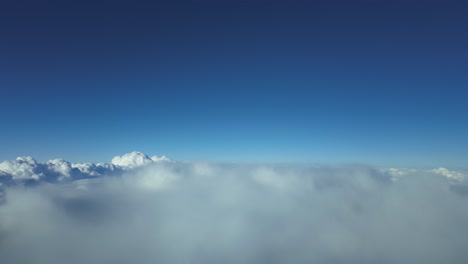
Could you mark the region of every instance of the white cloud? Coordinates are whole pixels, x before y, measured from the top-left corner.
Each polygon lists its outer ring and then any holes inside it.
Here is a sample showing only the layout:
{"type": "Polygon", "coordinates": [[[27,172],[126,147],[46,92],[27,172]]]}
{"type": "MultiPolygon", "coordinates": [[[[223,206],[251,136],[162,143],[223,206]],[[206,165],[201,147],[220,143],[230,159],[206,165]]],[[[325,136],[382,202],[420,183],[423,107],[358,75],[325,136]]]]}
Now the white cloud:
{"type": "Polygon", "coordinates": [[[134,151],[121,156],[117,156],[112,159],[112,164],[123,167],[128,168],[132,168],[144,166],[155,162],[167,162],[171,160],[165,156],[160,157],[156,156],[150,157],[140,152],[134,151]]]}
{"type": "Polygon", "coordinates": [[[71,181],[102,176],[109,176],[122,174],[125,171],[148,165],[158,163],[173,162],[165,156],[154,156],[150,158],[146,155],[140,152],[135,151],[121,156],[117,156],[113,158],[111,163],[73,163],[60,159],[56,159],[50,160],[44,163],[40,163],[31,157],[19,157],[15,160],[11,161],[5,161],[0,163],[0,182],[10,180],[15,183],[34,181],[56,182],[71,181]]]}
{"type": "Polygon", "coordinates": [[[157,163],[158,162],[172,162],[172,160],[167,157],[164,155],[159,157],[157,156],[152,156],[151,159],[152,161],[157,163]]]}
{"type": "Polygon", "coordinates": [[[110,163],[72,163],[71,166],[73,169],[77,169],[82,173],[85,175],[93,176],[100,176],[113,175],[121,170],[121,168],[110,163]]]}
{"type": "Polygon", "coordinates": [[[0,169],[4,174],[11,176],[14,180],[29,179],[35,179],[37,180],[45,175],[38,170],[38,163],[31,157],[19,157],[13,161],[5,161],[0,163],[0,169]]]}
{"type": "Polygon", "coordinates": [[[455,171],[451,171],[445,168],[442,167],[437,169],[432,170],[432,172],[442,175],[446,177],[451,180],[458,181],[464,181],[468,179],[468,175],[464,173],[455,171]]]}
{"type": "Polygon", "coordinates": [[[464,231],[468,229],[468,197],[452,190],[452,186],[466,188],[463,181],[452,182],[446,170],[429,171],[405,169],[377,170],[367,166],[314,167],[295,165],[233,164],[166,162],[157,162],[142,153],[131,153],[121,156],[117,163],[76,164],[60,160],[38,163],[26,158],[1,164],[6,175],[31,175],[41,173],[40,179],[65,177],[54,184],[44,183],[31,188],[20,185],[3,187],[7,198],[0,206],[0,263],[32,263],[36,264],[77,263],[322,263],[467,263],[468,253],[465,249],[468,239],[464,231]]]}

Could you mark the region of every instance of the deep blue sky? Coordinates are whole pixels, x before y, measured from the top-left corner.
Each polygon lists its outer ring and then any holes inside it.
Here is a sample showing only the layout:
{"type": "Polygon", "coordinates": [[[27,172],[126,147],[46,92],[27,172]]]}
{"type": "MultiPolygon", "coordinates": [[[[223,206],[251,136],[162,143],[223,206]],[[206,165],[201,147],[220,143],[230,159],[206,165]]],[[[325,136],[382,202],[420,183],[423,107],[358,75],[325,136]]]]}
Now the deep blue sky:
{"type": "Polygon", "coordinates": [[[150,1],[12,1],[0,1],[0,87],[1,109],[0,160],[12,159],[19,155],[31,155],[40,160],[59,157],[75,161],[106,161],[115,155],[137,150],[152,154],[165,154],[175,159],[191,160],[318,162],[357,162],[385,166],[429,167],[442,166],[467,168],[468,157],[468,3],[464,1],[389,1],[379,0],[357,1],[150,1]]]}

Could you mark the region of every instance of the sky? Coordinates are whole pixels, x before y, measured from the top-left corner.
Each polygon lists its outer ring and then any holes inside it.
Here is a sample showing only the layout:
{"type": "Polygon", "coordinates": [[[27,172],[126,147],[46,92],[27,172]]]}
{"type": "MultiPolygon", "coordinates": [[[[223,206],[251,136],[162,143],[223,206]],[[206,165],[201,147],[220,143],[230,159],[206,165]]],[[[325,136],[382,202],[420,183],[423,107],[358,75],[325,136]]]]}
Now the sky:
{"type": "Polygon", "coordinates": [[[20,1],[0,2],[0,160],[10,160],[18,156],[30,155],[41,161],[59,157],[76,161],[108,161],[114,156],[136,150],[152,154],[165,155],[178,160],[197,160],[259,162],[363,163],[378,166],[467,168],[468,146],[468,15],[468,3],[464,1],[385,1],[381,0],[335,1],[20,1]]]}

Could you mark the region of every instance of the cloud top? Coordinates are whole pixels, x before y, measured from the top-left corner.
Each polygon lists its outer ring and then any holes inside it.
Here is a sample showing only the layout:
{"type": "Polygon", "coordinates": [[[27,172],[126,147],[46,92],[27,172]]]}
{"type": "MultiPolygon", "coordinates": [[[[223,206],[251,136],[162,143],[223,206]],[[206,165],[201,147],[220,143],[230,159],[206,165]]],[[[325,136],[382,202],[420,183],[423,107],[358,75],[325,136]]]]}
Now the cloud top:
{"type": "Polygon", "coordinates": [[[447,170],[377,169],[366,166],[325,166],[250,164],[230,164],[179,162],[163,162],[138,152],[134,152],[115,158],[115,163],[77,164],[58,159],[40,163],[29,157],[1,163],[2,176],[20,182],[37,178],[37,185],[13,184],[5,186],[0,207],[0,263],[52,264],[65,263],[250,263],[254,264],[289,263],[412,263],[467,263],[468,254],[465,248],[468,243],[468,197],[463,193],[467,186],[464,173],[447,170]]]}
{"type": "Polygon", "coordinates": [[[142,153],[137,151],[133,151],[133,152],[128,153],[121,156],[117,156],[112,159],[111,163],[115,165],[123,167],[132,168],[138,167],[150,164],[156,161],[159,161],[159,158],[155,155],[154,160],[148,156],[142,153]]]}
{"type": "Polygon", "coordinates": [[[125,171],[156,163],[165,162],[171,162],[171,160],[165,156],[156,156],[150,157],[140,152],[135,151],[121,156],[117,156],[113,158],[111,163],[74,163],[61,159],[55,159],[42,163],[38,162],[33,158],[28,156],[15,158],[16,160],[0,162],[0,182],[20,183],[23,182],[38,182],[42,181],[49,182],[66,182],[102,176],[107,176],[120,175],[125,171]]]}

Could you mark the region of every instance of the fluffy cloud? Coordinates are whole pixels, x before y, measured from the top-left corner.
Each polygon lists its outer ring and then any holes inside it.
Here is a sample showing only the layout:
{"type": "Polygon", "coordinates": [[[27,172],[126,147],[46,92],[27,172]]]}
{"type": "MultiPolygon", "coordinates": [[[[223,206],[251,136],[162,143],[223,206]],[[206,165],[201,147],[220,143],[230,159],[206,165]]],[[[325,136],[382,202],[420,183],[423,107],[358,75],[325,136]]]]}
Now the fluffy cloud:
{"type": "Polygon", "coordinates": [[[17,184],[4,189],[8,198],[0,207],[0,263],[254,263],[466,263],[468,255],[465,249],[468,239],[468,214],[467,197],[451,190],[453,186],[464,186],[464,181],[453,182],[444,170],[426,171],[403,169],[379,170],[364,166],[318,167],[296,165],[226,164],[172,162],[156,162],[144,154],[130,153],[110,163],[85,166],[58,160],[40,163],[29,161],[2,163],[5,173],[20,180],[36,174],[38,179],[48,178],[47,173],[56,173],[52,178],[74,179],[74,169],[87,176],[103,167],[107,168],[92,176],[73,180],[57,180],[54,185],[47,182],[31,187],[17,184]],[[112,170],[119,170],[117,177],[102,177],[112,170]]]}
{"type": "Polygon", "coordinates": [[[0,168],[1,176],[6,177],[10,177],[15,180],[28,179],[38,179],[44,175],[40,170],[38,164],[34,158],[30,157],[19,157],[13,161],[5,161],[0,164],[0,168]]]}
{"type": "Polygon", "coordinates": [[[11,161],[5,161],[0,163],[0,182],[17,183],[36,183],[41,181],[50,182],[57,182],[72,181],[103,176],[121,175],[125,171],[154,163],[165,162],[171,162],[171,160],[164,156],[160,157],[155,156],[151,158],[140,152],[135,151],[121,156],[117,156],[113,158],[111,163],[73,163],[60,159],[54,159],[44,163],[39,163],[31,157],[19,157],[15,160],[11,161]]]}
{"type": "Polygon", "coordinates": [[[147,165],[156,162],[170,162],[171,160],[165,156],[157,157],[159,156],[154,156],[150,158],[150,157],[140,152],[134,151],[121,156],[117,156],[112,159],[112,164],[123,167],[128,168],[134,168],[147,165]]]}

